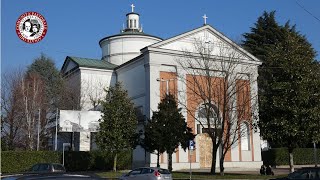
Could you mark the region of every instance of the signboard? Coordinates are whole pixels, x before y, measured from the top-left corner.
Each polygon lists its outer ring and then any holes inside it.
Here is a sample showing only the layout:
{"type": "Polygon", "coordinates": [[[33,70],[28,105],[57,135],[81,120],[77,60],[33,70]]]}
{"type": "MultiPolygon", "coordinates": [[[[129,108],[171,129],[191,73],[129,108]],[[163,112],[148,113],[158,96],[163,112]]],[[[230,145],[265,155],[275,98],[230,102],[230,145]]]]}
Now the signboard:
{"type": "Polygon", "coordinates": [[[194,150],[195,148],[195,142],[193,140],[189,140],[189,150],[194,150]]]}
{"type": "Polygon", "coordinates": [[[59,131],[62,132],[97,132],[99,125],[99,121],[97,120],[101,119],[102,112],[98,111],[85,111],[65,110],[60,110],[60,115],[59,124],[60,128],[59,131]]]}

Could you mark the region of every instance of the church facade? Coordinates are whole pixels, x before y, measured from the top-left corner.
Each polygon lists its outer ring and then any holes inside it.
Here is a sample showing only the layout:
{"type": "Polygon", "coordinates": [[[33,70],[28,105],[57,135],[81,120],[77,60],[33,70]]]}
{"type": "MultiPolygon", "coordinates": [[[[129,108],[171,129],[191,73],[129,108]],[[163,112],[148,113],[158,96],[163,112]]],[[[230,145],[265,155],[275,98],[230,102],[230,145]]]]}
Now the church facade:
{"type": "MultiPolygon", "coordinates": [[[[61,69],[62,73],[74,90],[78,92],[80,96],[79,103],[82,111],[96,111],[96,101],[105,97],[104,88],[112,86],[117,82],[121,82],[128,93],[137,110],[146,118],[151,118],[153,111],[157,111],[157,106],[164,94],[169,92],[176,94],[178,101],[185,104],[180,106],[186,109],[183,113],[188,125],[196,135],[195,141],[197,146],[191,156],[188,152],[179,147],[173,155],[173,170],[189,168],[191,162],[193,168],[206,168],[211,167],[212,147],[212,139],[205,134],[206,124],[201,122],[196,118],[201,110],[201,105],[206,102],[199,100],[192,101],[193,92],[188,90],[190,83],[190,77],[194,77],[186,67],[182,65],[185,57],[185,52],[189,52],[188,58],[200,55],[195,46],[197,40],[205,41],[206,48],[203,52],[209,52],[209,48],[219,44],[211,52],[213,56],[228,59],[230,54],[225,58],[221,53],[221,47],[232,47],[237,58],[235,62],[228,61],[228,64],[236,63],[238,67],[233,69],[238,74],[246,74],[238,79],[247,83],[246,97],[250,97],[250,104],[257,104],[257,85],[258,67],[261,62],[208,24],[165,40],[161,38],[144,33],[139,22],[139,15],[133,11],[126,15],[127,26],[118,34],[106,37],[100,40],[99,44],[102,51],[102,59],[94,59],[75,57],[67,57],[61,69]]],[[[261,156],[260,137],[259,133],[252,130],[251,125],[247,125],[246,136],[238,136],[238,140],[232,146],[225,155],[225,167],[247,167],[258,168],[262,165],[261,156]]],[[[133,167],[150,166],[156,166],[157,155],[145,152],[143,148],[137,147],[133,154],[133,167]]],[[[90,151],[90,145],[83,145],[81,139],[89,138],[90,133],[80,132],[80,151],[90,151]]],[[[245,119],[252,122],[254,114],[259,112],[255,109],[250,109],[245,119]]],[[[217,74],[215,79],[223,77],[224,70],[220,67],[211,71],[217,74]]],[[[160,158],[161,167],[167,168],[167,156],[165,152],[160,158]]],[[[221,152],[221,146],[217,152],[217,166],[219,166],[219,159],[221,152]]],[[[238,93],[234,93],[234,99],[241,99],[238,93]]],[[[212,98],[213,103],[217,100],[212,98]]],[[[199,73],[199,77],[204,76],[199,73]]]]}

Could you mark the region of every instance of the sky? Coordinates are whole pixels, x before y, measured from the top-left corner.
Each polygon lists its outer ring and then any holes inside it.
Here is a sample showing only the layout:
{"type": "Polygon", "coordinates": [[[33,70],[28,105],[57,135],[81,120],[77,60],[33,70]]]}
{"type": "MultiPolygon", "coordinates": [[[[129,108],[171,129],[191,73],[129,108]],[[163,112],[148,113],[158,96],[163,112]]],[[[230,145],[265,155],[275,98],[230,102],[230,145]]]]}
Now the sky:
{"type": "Polygon", "coordinates": [[[126,20],[126,14],[131,12],[131,4],[135,5],[134,11],[140,14],[140,22],[145,33],[166,39],[202,26],[204,22],[202,17],[205,13],[208,18],[207,23],[233,40],[238,41],[242,39],[242,34],[250,31],[250,27],[253,27],[258,17],[262,15],[264,11],[276,11],[276,19],[280,25],[290,20],[291,24],[295,24],[298,31],[305,35],[318,53],[317,59],[320,60],[320,0],[240,0],[201,0],[197,1],[175,0],[103,0],[1,0],[1,72],[14,71],[29,66],[35,58],[39,57],[42,53],[54,60],[57,68],[61,69],[66,56],[72,56],[97,59],[101,59],[102,53],[98,43],[100,39],[112,35],[118,34],[126,20]],[[18,38],[15,29],[16,21],[20,15],[29,11],[34,11],[40,13],[46,20],[48,24],[48,32],[42,41],[34,44],[28,44],[18,38]]]}

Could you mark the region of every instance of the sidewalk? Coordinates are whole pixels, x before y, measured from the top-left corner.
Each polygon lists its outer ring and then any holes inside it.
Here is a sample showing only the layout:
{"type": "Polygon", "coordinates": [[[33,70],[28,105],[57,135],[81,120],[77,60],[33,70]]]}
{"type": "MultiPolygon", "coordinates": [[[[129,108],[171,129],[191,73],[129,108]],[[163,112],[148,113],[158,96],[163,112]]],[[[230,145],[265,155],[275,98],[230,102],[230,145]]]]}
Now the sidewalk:
{"type": "MultiPolygon", "coordinates": [[[[246,168],[235,167],[231,168],[225,168],[225,173],[236,174],[242,174],[259,175],[260,173],[260,169],[258,168],[246,168]]],[[[273,171],[275,175],[284,175],[289,174],[290,170],[289,167],[279,167],[275,168],[272,168],[273,171]]],[[[201,169],[192,169],[192,172],[210,172],[210,168],[203,168],[201,169]]],[[[189,169],[185,169],[183,170],[179,170],[175,172],[189,172],[189,169]]],[[[216,171],[218,173],[220,172],[219,168],[217,168],[216,171]]],[[[299,168],[301,168],[300,166],[299,168]]]]}
{"type": "MultiPolygon", "coordinates": [[[[232,168],[228,167],[230,168],[225,168],[225,173],[236,174],[246,174],[259,175],[260,173],[260,168],[246,168],[234,167],[232,168]]],[[[273,171],[275,175],[286,175],[290,173],[290,169],[289,165],[281,165],[283,166],[272,167],[272,171],[273,171]]],[[[201,169],[192,169],[192,172],[210,172],[210,168],[203,168],[201,169]]],[[[314,167],[314,165],[296,165],[294,166],[295,170],[305,167],[314,167]]],[[[176,172],[189,172],[189,169],[185,169],[183,170],[179,170],[176,172]]],[[[216,171],[218,173],[220,172],[219,168],[217,168],[216,171]]]]}

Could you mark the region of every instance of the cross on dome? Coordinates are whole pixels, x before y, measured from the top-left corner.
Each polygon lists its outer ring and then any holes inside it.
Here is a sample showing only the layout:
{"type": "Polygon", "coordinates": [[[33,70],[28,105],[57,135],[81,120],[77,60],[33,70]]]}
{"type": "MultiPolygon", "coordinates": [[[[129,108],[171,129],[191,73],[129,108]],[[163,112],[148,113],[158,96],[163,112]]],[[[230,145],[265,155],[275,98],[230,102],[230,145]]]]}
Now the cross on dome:
{"type": "Polygon", "coordinates": [[[134,4],[131,4],[132,12],[134,12],[134,6],[135,8],[134,4]]]}
{"type": "Polygon", "coordinates": [[[206,19],[208,18],[205,13],[204,16],[202,16],[204,20],[204,25],[206,25],[206,19]]]}

